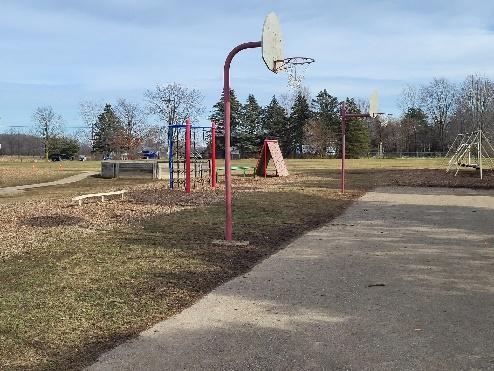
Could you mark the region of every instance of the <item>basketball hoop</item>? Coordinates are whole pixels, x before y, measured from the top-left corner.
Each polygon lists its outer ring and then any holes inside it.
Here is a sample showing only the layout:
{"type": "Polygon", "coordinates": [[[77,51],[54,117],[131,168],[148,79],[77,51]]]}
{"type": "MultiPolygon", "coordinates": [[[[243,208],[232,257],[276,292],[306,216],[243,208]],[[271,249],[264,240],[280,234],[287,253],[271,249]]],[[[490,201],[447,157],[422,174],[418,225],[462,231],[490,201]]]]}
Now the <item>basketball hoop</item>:
{"type": "Polygon", "coordinates": [[[298,91],[301,87],[308,67],[308,65],[316,61],[312,58],[308,57],[291,57],[276,61],[276,72],[282,71],[287,73],[288,77],[288,87],[298,91]]]}

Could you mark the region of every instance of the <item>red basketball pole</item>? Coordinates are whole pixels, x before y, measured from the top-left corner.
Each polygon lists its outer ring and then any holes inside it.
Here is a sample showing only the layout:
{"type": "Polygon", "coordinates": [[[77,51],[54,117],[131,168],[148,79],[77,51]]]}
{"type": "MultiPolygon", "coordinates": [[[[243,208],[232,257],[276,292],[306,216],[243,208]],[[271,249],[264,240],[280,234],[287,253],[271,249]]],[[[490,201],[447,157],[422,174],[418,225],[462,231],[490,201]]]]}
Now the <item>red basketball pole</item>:
{"type": "Polygon", "coordinates": [[[211,179],[211,187],[214,188],[216,187],[216,126],[215,122],[212,122],[211,125],[211,175],[210,173],[211,179]]]}
{"type": "Polygon", "coordinates": [[[185,178],[186,183],[185,185],[185,189],[186,193],[190,193],[191,191],[191,125],[190,118],[187,118],[185,128],[185,154],[186,160],[185,173],[186,171],[185,178]]]}
{"type": "Polygon", "coordinates": [[[341,169],[340,184],[341,192],[344,193],[345,191],[345,167],[346,145],[346,103],[342,102],[341,112],[342,128],[342,133],[341,156],[341,169]]]}
{"type": "Polygon", "coordinates": [[[232,195],[231,174],[231,154],[230,137],[231,133],[230,128],[230,75],[229,77],[231,63],[236,54],[243,50],[253,48],[258,48],[262,46],[261,40],[256,42],[249,42],[241,44],[234,48],[228,55],[225,61],[224,68],[224,86],[223,90],[224,100],[224,112],[225,142],[225,195],[226,211],[225,234],[225,240],[232,241],[233,231],[232,195]]]}

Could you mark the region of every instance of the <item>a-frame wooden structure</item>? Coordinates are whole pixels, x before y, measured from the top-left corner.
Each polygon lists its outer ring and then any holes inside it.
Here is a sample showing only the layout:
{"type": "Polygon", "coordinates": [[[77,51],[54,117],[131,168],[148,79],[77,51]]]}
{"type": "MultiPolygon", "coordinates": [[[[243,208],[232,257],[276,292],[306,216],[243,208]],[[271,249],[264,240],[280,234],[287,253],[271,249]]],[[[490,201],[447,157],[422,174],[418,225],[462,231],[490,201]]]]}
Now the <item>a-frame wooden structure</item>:
{"type": "Polygon", "coordinates": [[[265,139],[262,148],[261,147],[259,158],[256,167],[256,175],[267,177],[267,166],[271,158],[273,160],[276,170],[276,176],[287,176],[289,175],[281,150],[279,146],[278,140],[272,139],[265,139]]]}

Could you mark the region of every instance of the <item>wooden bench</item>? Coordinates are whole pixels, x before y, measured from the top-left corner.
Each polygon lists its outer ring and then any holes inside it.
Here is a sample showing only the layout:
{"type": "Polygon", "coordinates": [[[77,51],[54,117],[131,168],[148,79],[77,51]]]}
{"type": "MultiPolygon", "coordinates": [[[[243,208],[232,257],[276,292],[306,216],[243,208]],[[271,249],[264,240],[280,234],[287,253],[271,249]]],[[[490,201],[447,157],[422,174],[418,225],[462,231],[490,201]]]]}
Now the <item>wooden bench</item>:
{"type": "MultiPolygon", "coordinates": [[[[243,175],[243,177],[246,177],[248,171],[252,171],[252,174],[255,179],[256,173],[256,168],[251,166],[230,166],[231,170],[233,171],[237,170],[238,171],[242,171],[243,175]]],[[[216,178],[218,182],[218,178],[220,175],[224,175],[224,172],[225,168],[223,167],[217,167],[216,172],[216,178]],[[223,172],[223,174],[220,173],[223,172]]]]}
{"type": "Polygon", "coordinates": [[[121,199],[124,199],[124,194],[128,191],[126,190],[122,190],[120,191],[106,192],[104,193],[90,194],[78,196],[72,198],[72,201],[78,201],[79,206],[81,206],[84,199],[92,198],[97,197],[101,197],[101,201],[104,202],[105,200],[105,196],[117,195],[121,195],[121,199]]]}

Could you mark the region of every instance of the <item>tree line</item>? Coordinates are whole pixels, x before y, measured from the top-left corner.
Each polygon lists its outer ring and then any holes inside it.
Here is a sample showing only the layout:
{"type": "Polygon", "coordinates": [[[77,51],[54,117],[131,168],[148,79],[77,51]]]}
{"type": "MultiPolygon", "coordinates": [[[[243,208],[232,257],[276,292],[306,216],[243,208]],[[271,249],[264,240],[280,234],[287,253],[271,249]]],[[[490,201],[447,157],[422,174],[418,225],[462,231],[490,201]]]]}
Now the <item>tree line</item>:
{"type": "MultiPolygon", "coordinates": [[[[63,133],[64,119],[49,106],[37,108],[33,115],[36,131],[30,135],[12,132],[1,136],[2,154],[32,154],[41,152],[47,159],[52,152],[74,154],[82,150],[104,155],[128,153],[129,157],[138,156],[140,149],[165,149],[167,128],[171,124],[184,123],[188,116],[195,122],[205,114],[202,94],[197,90],[174,83],[166,85],[158,85],[144,92],[145,104],[139,104],[122,98],[113,103],[102,104],[89,101],[80,102],[80,114],[84,125],[76,135],[70,136],[63,133]],[[149,122],[151,117],[155,118],[154,123],[149,122]]],[[[428,83],[420,86],[406,86],[400,95],[398,102],[401,112],[400,117],[356,120],[346,125],[347,157],[363,157],[383,146],[384,152],[408,153],[445,152],[458,133],[481,128],[489,135],[494,128],[494,83],[486,77],[470,74],[461,84],[455,84],[443,78],[435,78],[428,83]]],[[[249,94],[244,104],[240,102],[234,90],[231,90],[231,119],[232,145],[236,147],[242,157],[255,157],[264,138],[277,138],[286,157],[318,156],[340,156],[341,135],[340,100],[324,89],[312,98],[306,88],[273,98],[265,107],[261,106],[253,94],[249,94]]],[[[209,119],[217,123],[219,153],[223,150],[224,142],[222,137],[224,114],[222,94],[219,100],[212,108],[209,119]]],[[[368,102],[348,97],[346,103],[349,111],[353,113],[367,112],[368,102]]]]}
{"type": "MultiPolygon", "coordinates": [[[[240,103],[234,90],[230,90],[232,146],[237,147],[242,157],[253,157],[257,156],[260,146],[265,138],[278,138],[284,156],[292,157],[338,155],[341,132],[340,105],[338,98],[329,94],[327,90],[320,91],[312,100],[306,90],[302,89],[290,95],[284,95],[280,99],[274,96],[266,107],[261,107],[253,94],[249,94],[245,104],[240,103]]],[[[347,138],[348,142],[347,153],[348,157],[358,157],[368,154],[370,140],[365,122],[356,119],[347,128],[347,138]]],[[[214,105],[210,119],[217,123],[220,134],[223,130],[224,118],[224,98],[222,93],[220,100],[214,105]]],[[[345,101],[351,112],[360,114],[361,108],[352,97],[345,101]]],[[[224,142],[219,139],[219,150],[223,149],[224,142]]]]}
{"type": "Polygon", "coordinates": [[[469,75],[460,83],[455,84],[444,78],[435,78],[427,84],[416,86],[409,85],[404,88],[397,101],[402,113],[400,119],[390,121],[388,125],[377,128],[375,137],[383,143],[386,151],[391,152],[446,152],[458,134],[470,132],[481,128],[490,139],[494,130],[494,82],[485,76],[477,75],[469,75]]]}

